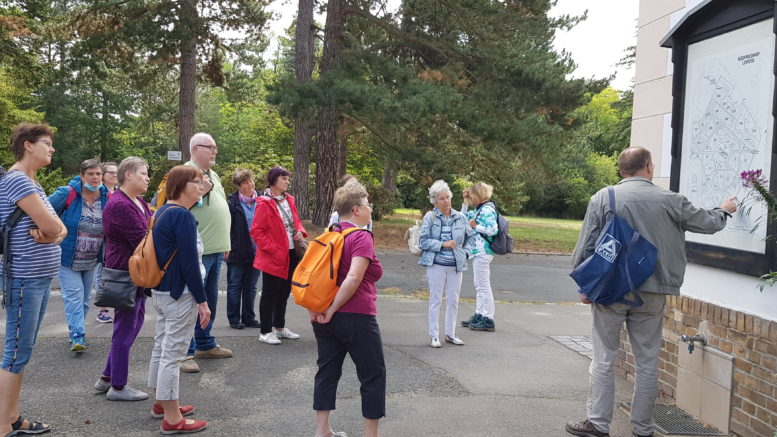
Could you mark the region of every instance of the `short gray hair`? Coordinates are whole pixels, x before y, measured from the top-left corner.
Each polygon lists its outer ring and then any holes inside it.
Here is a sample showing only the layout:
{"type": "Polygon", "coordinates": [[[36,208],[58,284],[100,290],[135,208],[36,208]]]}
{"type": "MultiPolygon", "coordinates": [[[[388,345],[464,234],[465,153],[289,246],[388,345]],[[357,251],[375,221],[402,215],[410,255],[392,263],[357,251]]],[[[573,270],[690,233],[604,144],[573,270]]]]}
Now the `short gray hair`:
{"type": "Polygon", "coordinates": [[[443,180],[436,180],[429,189],[429,199],[432,204],[435,204],[437,200],[440,195],[446,192],[452,196],[452,193],[450,189],[448,184],[443,180]]]}
{"type": "Polygon", "coordinates": [[[118,167],[117,174],[119,185],[123,184],[125,180],[125,172],[134,173],[138,171],[141,166],[145,166],[148,170],[148,163],[141,157],[132,156],[126,158],[122,160],[118,167]]]}
{"type": "Polygon", "coordinates": [[[215,145],[215,139],[208,133],[201,132],[193,135],[190,140],[189,145],[189,151],[191,156],[194,145],[200,145],[204,141],[211,140],[215,145]]]}

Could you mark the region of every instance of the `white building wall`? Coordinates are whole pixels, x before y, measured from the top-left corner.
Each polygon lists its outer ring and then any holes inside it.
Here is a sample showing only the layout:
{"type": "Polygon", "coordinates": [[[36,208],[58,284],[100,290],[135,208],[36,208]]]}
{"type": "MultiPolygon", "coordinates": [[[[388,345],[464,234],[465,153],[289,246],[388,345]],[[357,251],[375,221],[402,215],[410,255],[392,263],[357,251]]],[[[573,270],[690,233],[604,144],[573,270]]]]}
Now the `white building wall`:
{"type": "MultiPolygon", "coordinates": [[[[631,145],[648,148],[653,155],[656,168],[655,183],[668,189],[671,170],[671,139],[672,75],[671,50],[660,47],[659,42],[681,18],[702,0],[640,0],[637,40],[637,54],[635,70],[634,105],[631,138],[631,145]]],[[[681,291],[684,295],[768,319],[777,321],[777,286],[759,291],[757,278],[699,265],[688,264],[684,285],[681,291]]]]}

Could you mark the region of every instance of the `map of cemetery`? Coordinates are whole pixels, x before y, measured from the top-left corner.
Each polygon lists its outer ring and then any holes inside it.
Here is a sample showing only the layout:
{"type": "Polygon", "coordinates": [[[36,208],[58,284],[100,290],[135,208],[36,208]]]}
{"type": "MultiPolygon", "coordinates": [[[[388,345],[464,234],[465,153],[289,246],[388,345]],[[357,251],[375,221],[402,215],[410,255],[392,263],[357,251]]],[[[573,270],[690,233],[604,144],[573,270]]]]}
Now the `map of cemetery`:
{"type": "Polygon", "coordinates": [[[754,117],[746,99],[737,96],[734,84],[721,66],[716,63],[704,77],[705,86],[699,87],[696,91],[699,95],[694,96],[696,102],[707,102],[706,107],[693,116],[689,159],[686,163],[688,174],[688,195],[695,204],[708,208],[720,205],[722,192],[729,196],[736,195],[742,200],[746,195],[739,179],[739,174],[742,170],[751,169],[760,162],[759,156],[765,148],[767,132],[754,117]]]}
{"type": "Polygon", "coordinates": [[[749,188],[743,187],[740,175],[741,171],[761,169],[766,178],[770,177],[772,130],[773,119],[771,115],[774,78],[772,70],[774,51],[774,38],[770,23],[759,23],[748,27],[689,45],[679,181],[679,191],[698,207],[715,208],[726,198],[736,196],[740,203],[738,212],[729,220],[724,231],[714,235],[686,234],[686,238],[690,241],[760,253],[764,253],[765,245],[767,211],[762,202],[754,197],[749,188]]]}

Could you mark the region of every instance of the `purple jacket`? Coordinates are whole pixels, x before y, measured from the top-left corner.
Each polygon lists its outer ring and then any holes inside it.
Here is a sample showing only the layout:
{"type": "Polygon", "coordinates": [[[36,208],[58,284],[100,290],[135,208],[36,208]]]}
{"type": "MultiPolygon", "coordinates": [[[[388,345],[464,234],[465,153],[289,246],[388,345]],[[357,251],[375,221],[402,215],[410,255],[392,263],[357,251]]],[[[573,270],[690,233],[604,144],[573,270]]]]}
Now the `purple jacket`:
{"type": "Polygon", "coordinates": [[[102,213],[105,241],[105,248],[104,267],[119,270],[128,270],[128,261],[137,246],[145,236],[149,220],[152,215],[147,203],[139,196],[144,212],[140,211],[131,199],[122,190],[116,190],[110,198],[102,213]]]}

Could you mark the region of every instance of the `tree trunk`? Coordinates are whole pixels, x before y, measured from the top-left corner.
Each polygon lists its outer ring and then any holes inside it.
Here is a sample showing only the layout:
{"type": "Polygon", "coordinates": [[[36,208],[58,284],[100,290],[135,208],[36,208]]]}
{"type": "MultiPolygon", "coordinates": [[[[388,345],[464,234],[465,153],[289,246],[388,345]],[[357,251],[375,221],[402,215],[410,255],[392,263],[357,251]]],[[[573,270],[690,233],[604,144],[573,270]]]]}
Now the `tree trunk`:
{"type": "Polygon", "coordinates": [[[182,34],[179,101],[178,123],[179,131],[178,142],[184,163],[190,159],[189,142],[195,132],[196,86],[196,64],[197,42],[196,28],[197,14],[197,0],[183,0],[181,7],[181,19],[182,34]]]}
{"type": "Polygon", "coordinates": [[[109,145],[109,136],[110,136],[108,124],[108,114],[109,110],[108,105],[108,99],[105,90],[100,90],[101,100],[101,109],[100,132],[100,161],[103,162],[107,160],[107,157],[109,145]]]}
{"type": "Polygon", "coordinates": [[[343,177],[347,171],[347,157],[348,153],[347,142],[347,136],[343,125],[341,121],[338,137],[338,150],[337,173],[337,180],[343,177]]]}
{"type": "MultiPolygon", "coordinates": [[[[295,197],[298,211],[301,218],[306,219],[310,218],[309,179],[310,173],[310,156],[311,140],[315,131],[309,123],[308,117],[298,114],[295,124],[294,149],[294,177],[292,178],[291,191],[295,197]]],[[[295,75],[297,84],[302,84],[311,80],[313,67],[314,45],[314,0],[299,0],[296,31],[295,36],[295,75]]]]}
{"type": "Polygon", "coordinates": [[[384,161],[384,166],[382,180],[382,186],[387,190],[391,192],[395,192],[397,188],[397,172],[393,165],[389,161],[384,161]]]}
{"type": "MultiPolygon", "coordinates": [[[[332,207],[333,195],[336,188],[339,155],[338,134],[341,122],[338,110],[334,105],[320,109],[318,120],[316,166],[316,195],[317,203],[313,219],[314,225],[325,226],[328,222],[332,207]]],[[[339,64],[341,51],[343,46],[344,28],[344,0],[329,0],[328,4],[321,69],[322,78],[339,64]]]]}

